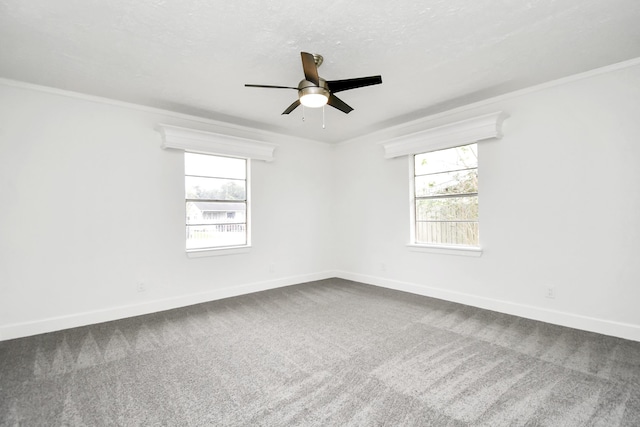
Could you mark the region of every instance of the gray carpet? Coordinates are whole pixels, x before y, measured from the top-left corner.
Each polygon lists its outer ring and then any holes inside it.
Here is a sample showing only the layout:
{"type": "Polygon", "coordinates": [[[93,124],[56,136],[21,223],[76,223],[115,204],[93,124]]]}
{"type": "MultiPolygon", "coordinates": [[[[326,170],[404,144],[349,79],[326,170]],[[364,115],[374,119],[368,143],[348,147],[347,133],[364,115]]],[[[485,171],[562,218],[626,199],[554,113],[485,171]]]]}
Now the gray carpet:
{"type": "Polygon", "coordinates": [[[640,343],[570,329],[437,300],[336,279],[331,279],[238,297],[140,317],[8,341],[0,342],[0,424],[10,426],[103,425],[378,426],[422,425],[429,426],[640,426],[640,343]]]}

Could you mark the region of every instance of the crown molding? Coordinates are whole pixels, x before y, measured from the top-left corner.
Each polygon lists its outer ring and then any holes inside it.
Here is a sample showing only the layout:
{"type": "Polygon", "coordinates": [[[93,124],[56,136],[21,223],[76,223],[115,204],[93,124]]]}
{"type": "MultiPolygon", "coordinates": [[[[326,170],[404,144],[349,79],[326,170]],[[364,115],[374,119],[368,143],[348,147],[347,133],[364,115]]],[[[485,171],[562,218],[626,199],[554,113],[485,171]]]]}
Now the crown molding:
{"type": "Polygon", "coordinates": [[[313,139],[292,136],[287,134],[229,122],[159,108],[93,95],[29,83],[0,77],[0,85],[10,87],[89,102],[104,105],[112,106],[125,109],[164,116],[163,120],[174,121],[180,124],[187,122],[200,124],[212,129],[221,134],[234,136],[241,139],[253,139],[274,142],[287,142],[317,144],[327,144],[313,139]],[[246,138],[247,134],[251,136],[246,138]]]}
{"type": "Polygon", "coordinates": [[[639,57],[565,77],[531,86],[486,99],[474,102],[444,111],[432,114],[416,119],[394,125],[337,143],[336,145],[345,145],[360,142],[370,142],[383,143],[395,137],[400,138],[406,133],[417,128],[428,126],[432,122],[438,120],[444,120],[448,117],[454,117],[478,109],[545,90],[620,71],[635,67],[640,66],[640,57],[639,57]]]}
{"type": "Polygon", "coordinates": [[[640,65],[640,57],[638,57],[536,85],[458,107],[395,125],[371,132],[365,132],[359,136],[332,144],[312,139],[292,136],[285,133],[260,129],[173,111],[137,104],[45,86],[0,77],[0,84],[11,87],[26,89],[93,102],[141,111],[204,124],[214,127],[221,132],[251,134],[268,141],[292,141],[337,146],[363,141],[370,142],[380,142],[401,134],[417,127],[428,126],[429,122],[491,105],[500,102],[543,90],[634,67],[640,65]]]}

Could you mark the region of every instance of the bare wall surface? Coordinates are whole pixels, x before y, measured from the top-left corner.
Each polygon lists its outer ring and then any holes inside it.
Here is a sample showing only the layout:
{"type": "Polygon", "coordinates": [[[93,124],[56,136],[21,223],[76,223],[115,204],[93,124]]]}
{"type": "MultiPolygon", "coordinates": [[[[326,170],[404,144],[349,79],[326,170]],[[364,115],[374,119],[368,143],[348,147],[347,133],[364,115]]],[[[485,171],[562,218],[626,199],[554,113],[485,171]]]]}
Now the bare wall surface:
{"type": "Polygon", "coordinates": [[[182,153],[161,149],[158,122],[250,137],[251,130],[218,126],[203,120],[80,97],[71,97],[14,85],[0,85],[0,193],[3,197],[0,221],[0,339],[154,311],[334,275],[599,332],[640,340],[638,241],[640,230],[637,224],[639,168],[640,67],[636,65],[458,110],[431,120],[434,126],[499,110],[509,113],[502,140],[480,142],[480,193],[482,258],[409,252],[409,175],[407,158],[385,160],[376,135],[337,145],[268,136],[277,146],[274,163],[253,162],[253,248],[247,254],[188,259],[184,253],[182,153]],[[556,299],[544,298],[546,287],[553,286],[556,299]]]}
{"type": "Polygon", "coordinates": [[[640,208],[640,169],[636,166],[639,157],[640,67],[636,66],[506,98],[438,118],[434,123],[452,122],[486,113],[503,110],[511,116],[504,124],[504,139],[479,142],[480,210],[480,234],[484,254],[479,258],[412,252],[405,245],[409,240],[409,168],[407,158],[384,160],[381,146],[362,141],[341,144],[335,154],[338,186],[335,208],[342,213],[337,224],[339,256],[338,269],[347,273],[349,278],[482,306],[613,334],[620,333],[621,327],[639,339],[640,259],[638,215],[640,208]],[[554,287],[555,299],[545,298],[546,287],[554,287]]]}
{"type": "Polygon", "coordinates": [[[159,122],[208,130],[213,127],[201,121],[191,121],[172,115],[2,85],[0,89],[0,193],[3,199],[0,213],[0,327],[26,325],[25,331],[41,332],[45,329],[63,326],[71,326],[80,320],[63,320],[70,315],[89,320],[103,320],[114,315],[127,315],[293,283],[326,276],[320,273],[333,267],[329,246],[330,210],[327,204],[331,190],[325,180],[330,163],[331,147],[320,143],[303,144],[283,138],[277,142],[275,162],[252,161],[253,248],[246,254],[188,259],[184,249],[184,169],[182,151],[161,149],[161,136],[155,129],[159,122]]]}

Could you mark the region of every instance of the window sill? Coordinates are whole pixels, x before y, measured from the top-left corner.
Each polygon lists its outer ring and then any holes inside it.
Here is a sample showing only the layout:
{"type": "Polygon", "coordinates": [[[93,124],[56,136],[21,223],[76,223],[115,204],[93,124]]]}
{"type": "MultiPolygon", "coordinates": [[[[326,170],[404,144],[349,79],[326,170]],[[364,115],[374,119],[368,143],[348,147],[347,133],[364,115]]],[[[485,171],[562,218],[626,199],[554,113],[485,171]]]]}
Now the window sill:
{"type": "Polygon", "coordinates": [[[188,258],[199,258],[217,256],[235,255],[236,254],[247,253],[251,250],[251,246],[238,246],[236,247],[207,248],[205,249],[188,249],[186,252],[188,258]]]}
{"type": "Polygon", "coordinates": [[[407,246],[411,251],[429,253],[452,255],[464,256],[477,257],[481,257],[483,250],[479,247],[473,247],[451,246],[430,245],[418,244],[408,244],[407,246]]]}

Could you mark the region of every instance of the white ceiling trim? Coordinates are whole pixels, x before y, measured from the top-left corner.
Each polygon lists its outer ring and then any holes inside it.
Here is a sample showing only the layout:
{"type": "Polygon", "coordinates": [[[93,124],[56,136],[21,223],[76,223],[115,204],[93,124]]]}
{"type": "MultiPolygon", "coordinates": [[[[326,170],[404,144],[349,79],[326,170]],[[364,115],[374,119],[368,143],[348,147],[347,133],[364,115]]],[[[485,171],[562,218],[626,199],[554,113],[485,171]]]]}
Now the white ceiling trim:
{"type": "Polygon", "coordinates": [[[185,128],[162,124],[158,125],[162,138],[162,148],[167,149],[175,149],[198,153],[220,155],[235,157],[247,158],[269,162],[274,160],[274,152],[278,145],[254,140],[210,132],[185,128]]]}
{"type": "MultiPolygon", "coordinates": [[[[89,102],[163,116],[163,120],[170,120],[174,119],[202,124],[214,128],[221,134],[250,134],[267,141],[288,141],[296,143],[302,142],[326,145],[326,143],[317,140],[288,135],[283,133],[242,125],[164,109],[93,95],[29,83],[0,77],[0,85],[12,88],[31,91],[89,102]]],[[[245,138],[251,140],[252,138],[245,138]]]]}
{"type": "Polygon", "coordinates": [[[385,152],[385,159],[455,147],[493,138],[502,138],[502,123],[509,116],[501,111],[429,129],[393,139],[382,144],[385,152]]]}
{"type": "Polygon", "coordinates": [[[445,119],[450,116],[456,116],[471,110],[477,109],[524,96],[551,88],[567,85],[587,79],[635,67],[640,66],[640,57],[617,63],[569,76],[525,88],[494,97],[471,103],[445,111],[433,114],[382,129],[340,142],[336,145],[344,145],[356,142],[366,141],[370,142],[373,141],[380,144],[390,142],[390,138],[398,139],[402,138],[404,133],[412,134],[411,130],[417,129],[427,126],[435,120],[445,119]]]}
{"type": "MultiPolygon", "coordinates": [[[[543,83],[441,112],[371,132],[363,132],[360,136],[342,141],[334,145],[345,145],[351,143],[363,141],[381,143],[390,142],[388,138],[403,138],[401,134],[426,126],[435,119],[444,119],[448,116],[453,116],[468,111],[533,93],[550,88],[564,85],[605,74],[640,66],[640,57],[632,59],[543,83]]],[[[65,97],[144,112],[197,123],[201,123],[214,128],[220,132],[232,134],[245,134],[249,133],[268,141],[284,141],[327,144],[318,140],[289,135],[285,133],[272,131],[230,123],[194,115],[98,96],[10,79],[0,77],[0,85],[65,97]]]]}

